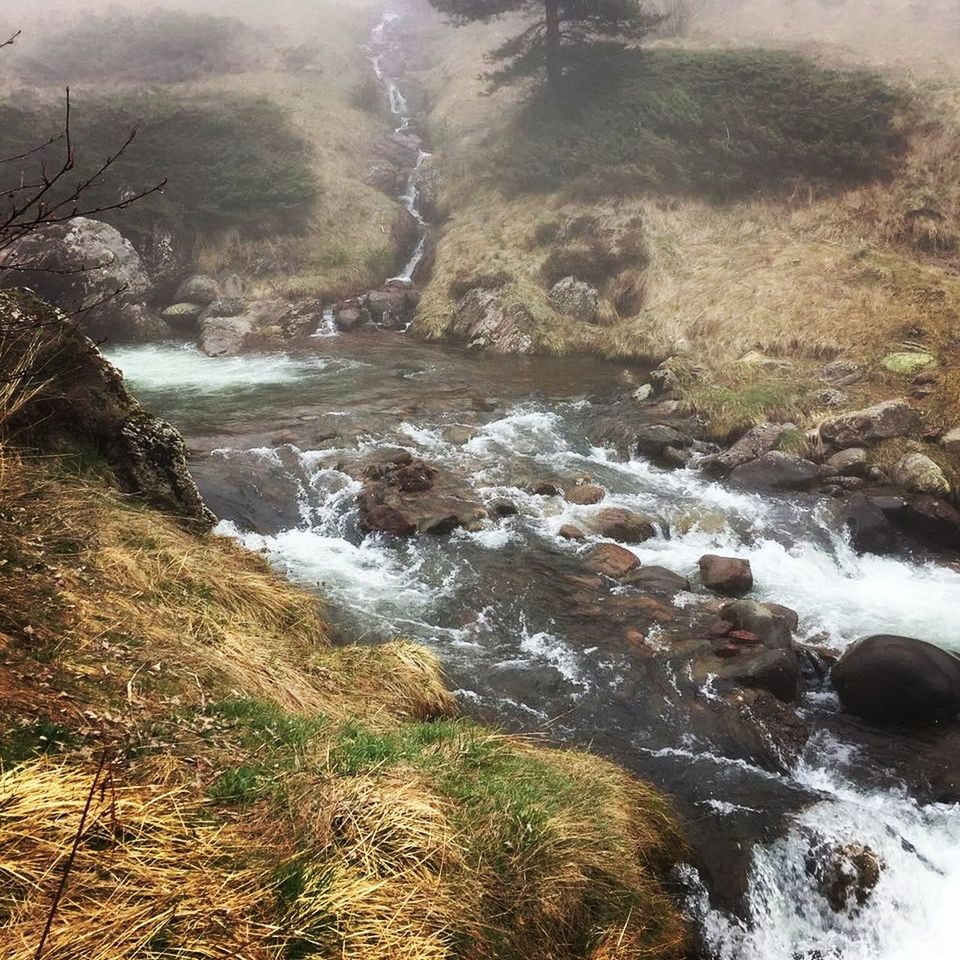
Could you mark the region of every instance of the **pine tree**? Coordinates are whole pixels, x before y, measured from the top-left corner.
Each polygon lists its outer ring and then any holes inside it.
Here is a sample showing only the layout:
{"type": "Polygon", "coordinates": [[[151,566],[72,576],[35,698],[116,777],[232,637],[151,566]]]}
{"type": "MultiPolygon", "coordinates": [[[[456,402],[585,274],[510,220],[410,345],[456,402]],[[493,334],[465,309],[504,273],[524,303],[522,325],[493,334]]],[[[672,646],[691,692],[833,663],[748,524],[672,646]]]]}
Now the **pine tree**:
{"type": "Polygon", "coordinates": [[[660,16],[647,10],[640,0],[430,0],[433,6],[459,24],[475,21],[487,21],[515,11],[528,12],[537,18],[529,27],[494,51],[490,58],[500,66],[489,75],[493,85],[498,86],[530,77],[545,76],[550,90],[560,96],[565,71],[576,54],[598,45],[630,46],[639,43],[660,21],[660,16]]]}

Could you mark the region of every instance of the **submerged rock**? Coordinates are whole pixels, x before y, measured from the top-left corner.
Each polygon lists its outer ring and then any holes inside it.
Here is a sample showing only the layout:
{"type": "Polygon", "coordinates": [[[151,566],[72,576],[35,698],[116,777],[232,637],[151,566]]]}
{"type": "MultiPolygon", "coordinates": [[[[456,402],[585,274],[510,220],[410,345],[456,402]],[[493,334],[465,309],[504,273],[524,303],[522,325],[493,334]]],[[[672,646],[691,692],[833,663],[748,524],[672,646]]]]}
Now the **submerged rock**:
{"type": "Polygon", "coordinates": [[[846,650],[832,671],[831,678],[845,710],[867,720],[880,723],[918,724],[955,720],[960,714],[960,657],[932,644],[910,638],[880,635],[860,640],[846,650]]]}

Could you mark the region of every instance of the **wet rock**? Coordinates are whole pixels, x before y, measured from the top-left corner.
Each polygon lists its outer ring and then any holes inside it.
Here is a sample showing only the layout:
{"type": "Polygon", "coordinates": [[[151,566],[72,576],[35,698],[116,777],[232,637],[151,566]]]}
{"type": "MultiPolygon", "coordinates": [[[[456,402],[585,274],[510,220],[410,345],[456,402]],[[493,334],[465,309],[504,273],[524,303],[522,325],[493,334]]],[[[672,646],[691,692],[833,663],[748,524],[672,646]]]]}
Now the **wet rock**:
{"type": "Polygon", "coordinates": [[[604,508],[588,521],[591,531],[599,536],[625,543],[634,544],[642,543],[657,535],[653,519],[648,516],[623,508],[604,508]]]}
{"type": "Polygon", "coordinates": [[[373,322],[393,329],[402,328],[411,320],[417,301],[417,294],[408,286],[394,284],[386,286],[383,290],[370,290],[364,299],[365,305],[373,322]]]}
{"type": "Polygon", "coordinates": [[[585,559],[585,564],[590,570],[604,575],[614,579],[620,579],[639,567],[639,560],[632,552],[615,544],[601,544],[590,550],[585,559]]]}
{"type": "Polygon", "coordinates": [[[567,276],[556,283],[551,290],[549,296],[551,302],[558,311],[581,322],[593,324],[597,321],[599,295],[597,289],[573,276],[567,276]]]}
{"type": "Polygon", "coordinates": [[[143,340],[155,338],[161,330],[145,305],[151,290],[151,281],[136,250],[116,229],[106,223],[78,216],[66,223],[41,228],[18,240],[4,251],[5,264],[18,268],[0,271],[0,287],[29,287],[53,305],[76,317],[80,329],[94,339],[143,340]],[[137,306],[137,311],[123,311],[126,306],[137,306]]]}
{"type": "Polygon", "coordinates": [[[709,465],[709,472],[718,475],[724,475],[741,466],[757,459],[774,450],[785,432],[790,429],[790,425],[769,423],[763,423],[751,429],[727,450],[712,458],[709,465]]]}
{"type": "Polygon", "coordinates": [[[558,533],[561,538],[571,541],[581,541],[586,539],[586,535],[579,527],[569,524],[565,524],[559,529],[558,533]]]}
{"type": "Polygon", "coordinates": [[[713,555],[706,555],[700,559],[699,565],[703,582],[709,589],[729,595],[738,596],[749,592],[753,587],[753,578],[751,566],[748,560],[729,558],[713,555]]]}
{"type": "Polygon", "coordinates": [[[893,468],[891,478],[897,485],[907,490],[919,493],[934,495],[950,495],[950,485],[940,466],[929,457],[921,453],[910,453],[899,460],[893,468]]]}
{"type": "Polygon", "coordinates": [[[960,657],[934,645],[916,639],[881,635],[860,640],[846,650],[833,670],[831,678],[845,710],[869,721],[880,723],[897,723],[909,725],[951,721],[960,716],[960,657]]]}
{"type": "Polygon", "coordinates": [[[903,527],[911,535],[934,544],[953,549],[960,549],[960,512],[947,502],[932,496],[921,496],[909,503],[899,519],[903,527]]]}
{"type": "Polygon", "coordinates": [[[649,374],[650,383],[656,396],[662,396],[674,390],[679,385],[679,378],[667,363],[663,363],[649,374]]]}
{"type": "Polygon", "coordinates": [[[206,530],[215,520],[203,501],[187,466],[185,441],[169,424],[145,413],[127,389],[122,377],[72,321],[25,291],[0,293],[0,322],[4,331],[5,362],[13,366],[19,350],[36,350],[35,363],[44,373],[44,385],[5,425],[21,444],[50,452],[96,451],[105,461],[121,489],[175,515],[189,525],[206,530]],[[35,334],[39,324],[45,332],[41,345],[36,347],[35,334]]]}
{"type": "Polygon", "coordinates": [[[657,566],[638,566],[620,578],[624,584],[636,588],[644,593],[659,596],[672,597],[681,592],[688,592],[691,587],[690,582],[685,578],[665,568],[657,566]]]}
{"type": "Polygon", "coordinates": [[[751,490],[801,490],[808,489],[820,479],[820,469],[815,463],[797,456],[777,451],[772,451],[755,460],[736,467],[730,475],[730,482],[734,485],[751,490]]]}
{"type": "Polygon", "coordinates": [[[457,340],[465,341],[470,348],[485,349],[504,354],[524,354],[532,352],[534,345],[532,333],[535,325],[532,316],[522,304],[516,303],[505,304],[501,292],[478,287],[467,292],[457,305],[450,329],[451,336],[457,340]]]}
{"type": "Polygon", "coordinates": [[[487,516],[487,511],[455,475],[415,458],[408,459],[394,451],[386,451],[380,462],[368,463],[363,467],[364,487],[358,496],[361,526],[363,530],[407,537],[416,533],[442,535],[460,527],[475,529],[480,521],[487,516]]]}
{"type": "Polygon", "coordinates": [[[231,356],[241,353],[254,333],[253,325],[245,317],[211,317],[202,321],[199,339],[199,344],[202,351],[210,357],[231,356]]]}
{"type": "Polygon", "coordinates": [[[552,497],[558,497],[563,495],[563,489],[559,484],[552,481],[540,480],[533,480],[527,486],[528,491],[535,496],[552,497]]]}
{"type": "Polygon", "coordinates": [[[639,403],[643,403],[650,399],[654,392],[654,389],[652,385],[648,383],[643,385],[632,393],[632,399],[639,403]]]}
{"type": "Polygon", "coordinates": [[[370,323],[370,313],[358,303],[349,303],[334,309],[334,321],[338,329],[347,332],[370,323]]]}
{"type": "Polygon", "coordinates": [[[190,302],[206,306],[222,297],[222,292],[218,282],[209,276],[199,275],[194,275],[183,282],[178,289],[174,299],[179,302],[190,302]]]}
{"type": "Polygon", "coordinates": [[[162,311],[161,318],[173,328],[180,331],[190,332],[196,329],[199,317],[203,310],[203,306],[195,303],[177,303],[162,311]]]}
{"type": "Polygon", "coordinates": [[[826,421],[820,426],[820,434],[824,441],[840,449],[877,443],[883,440],[913,435],[920,427],[920,417],[905,399],[895,399],[864,409],[841,415],[826,421]]]}
{"type": "Polygon", "coordinates": [[[652,424],[640,428],[637,432],[635,438],[636,451],[641,456],[647,457],[662,466],[676,466],[676,454],[670,455],[666,451],[679,451],[690,447],[693,442],[693,438],[675,427],[663,424],[652,424]]]}
{"type": "Polygon", "coordinates": [[[679,535],[686,535],[694,530],[711,535],[718,535],[726,532],[729,528],[726,516],[722,513],[703,510],[691,509],[680,515],[674,522],[673,527],[679,535]]]}
{"type": "Polygon", "coordinates": [[[869,553],[881,555],[893,552],[897,547],[897,534],[892,522],[881,508],[872,501],[861,496],[852,500],[847,509],[844,523],[849,534],[851,546],[858,554],[869,553]]]}
{"type": "Polygon", "coordinates": [[[867,452],[864,448],[854,447],[845,449],[831,456],[825,463],[825,467],[830,471],[829,476],[854,477],[865,477],[869,466],[867,452]]]}
{"type": "Polygon", "coordinates": [[[489,513],[491,517],[499,519],[515,516],[519,514],[519,509],[514,501],[504,498],[498,498],[490,503],[489,508],[489,513]]]}
{"type": "Polygon", "coordinates": [[[780,605],[766,604],[748,600],[735,600],[724,605],[721,609],[720,615],[725,620],[733,624],[735,629],[748,631],[758,636],[764,645],[772,649],[783,649],[794,651],[793,634],[798,624],[798,616],[796,612],[780,605]]]}
{"type": "Polygon", "coordinates": [[[870,848],[862,844],[820,840],[812,846],[807,856],[805,866],[806,872],[816,883],[819,890],[834,912],[839,913],[845,912],[856,906],[862,906],[867,903],[880,880],[884,864],[880,857],[870,848]]]}
{"type": "Polygon", "coordinates": [[[444,440],[449,443],[459,446],[465,445],[476,436],[476,430],[470,427],[454,424],[444,429],[443,434],[444,440]]]}
{"type": "Polygon", "coordinates": [[[597,485],[588,483],[569,488],[566,492],[566,498],[568,502],[578,505],[593,505],[602,501],[606,496],[606,491],[601,487],[597,485]]]}

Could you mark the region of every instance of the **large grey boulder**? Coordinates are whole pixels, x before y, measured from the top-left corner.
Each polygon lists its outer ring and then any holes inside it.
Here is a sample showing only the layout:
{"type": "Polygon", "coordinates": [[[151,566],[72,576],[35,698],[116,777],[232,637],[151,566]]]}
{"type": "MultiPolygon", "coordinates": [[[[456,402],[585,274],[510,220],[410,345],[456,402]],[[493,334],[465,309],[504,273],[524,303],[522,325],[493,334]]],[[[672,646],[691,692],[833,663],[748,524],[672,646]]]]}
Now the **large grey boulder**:
{"type": "Polygon", "coordinates": [[[751,429],[727,450],[712,458],[709,463],[710,472],[725,474],[748,462],[755,460],[768,453],[774,451],[784,433],[793,428],[790,424],[765,423],[756,426],[751,429]]]}
{"type": "Polygon", "coordinates": [[[960,657],[932,644],[910,638],[882,635],[865,638],[848,648],[832,671],[831,679],[846,710],[868,721],[901,723],[910,725],[955,720],[960,714],[960,657]]]}
{"type": "Polygon", "coordinates": [[[573,276],[568,276],[557,282],[550,291],[550,301],[559,312],[585,323],[595,323],[597,319],[599,295],[597,289],[573,276]]]}
{"type": "Polygon", "coordinates": [[[146,307],[151,281],[136,250],[115,228],[101,221],[78,217],[66,223],[44,227],[18,241],[0,254],[0,266],[17,269],[0,270],[0,287],[29,287],[50,303],[76,318],[83,331],[94,339],[131,340],[151,339],[169,332],[146,307]]]}
{"type": "Polygon", "coordinates": [[[532,352],[534,345],[532,334],[533,318],[522,304],[516,303],[506,304],[500,291],[477,287],[467,292],[458,304],[450,328],[450,336],[455,339],[465,341],[470,348],[483,349],[505,354],[526,354],[532,352]]]}
{"type": "Polygon", "coordinates": [[[905,399],[896,399],[877,404],[871,407],[848,413],[827,420],[820,426],[820,434],[823,440],[840,449],[877,443],[884,440],[908,436],[916,432],[920,425],[920,416],[905,399]]]}
{"type": "Polygon", "coordinates": [[[186,302],[195,303],[205,306],[220,299],[223,294],[219,285],[215,279],[204,275],[194,275],[183,282],[178,289],[175,296],[176,302],[186,302]]]}
{"type": "Polygon", "coordinates": [[[242,315],[233,317],[208,317],[202,321],[199,339],[199,344],[202,351],[209,356],[214,357],[231,356],[241,353],[255,331],[250,320],[242,315]]]}
{"type": "Polygon", "coordinates": [[[741,465],[734,469],[730,475],[730,481],[733,485],[752,490],[804,490],[814,484],[820,477],[820,469],[816,464],[797,456],[777,451],[771,451],[757,459],[741,465]]]}
{"type": "Polygon", "coordinates": [[[949,495],[951,489],[949,482],[938,464],[924,454],[917,452],[906,455],[897,462],[891,472],[891,479],[898,485],[912,492],[934,495],[949,495]]]}
{"type": "Polygon", "coordinates": [[[830,476],[853,477],[866,477],[869,467],[869,463],[867,451],[859,446],[842,450],[827,459],[824,465],[830,476]]]}

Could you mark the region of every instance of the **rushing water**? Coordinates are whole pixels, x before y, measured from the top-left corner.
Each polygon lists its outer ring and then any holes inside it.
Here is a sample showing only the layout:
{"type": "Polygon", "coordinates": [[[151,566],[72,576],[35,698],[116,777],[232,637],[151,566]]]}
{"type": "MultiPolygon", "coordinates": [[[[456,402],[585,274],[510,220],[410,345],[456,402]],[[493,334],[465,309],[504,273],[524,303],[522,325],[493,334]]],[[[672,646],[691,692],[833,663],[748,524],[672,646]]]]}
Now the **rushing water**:
{"type": "Polygon", "coordinates": [[[658,517],[662,535],[634,550],[642,560],[694,578],[696,561],[706,550],[750,558],[759,596],[797,609],[803,635],[837,648],[873,631],[900,633],[956,647],[955,611],[960,608],[960,573],[922,558],[856,557],[842,537],[835,504],[810,497],[774,498],[733,491],[691,470],[663,471],[642,460],[622,460],[599,439],[608,420],[642,416],[627,397],[643,372],[592,361],[488,359],[377,331],[316,341],[316,352],[210,359],[183,345],[128,347],[111,354],[144,402],[187,434],[202,490],[224,518],[220,530],[267,554],[277,568],[328,598],[343,635],[371,643],[403,633],[437,650],[466,710],[518,729],[545,731],[558,740],[592,745],[675,793],[690,823],[706,866],[689,875],[690,901],[712,955],[726,960],[920,960],[949,955],[960,934],[960,913],[949,908],[960,893],[960,813],[953,805],[921,804],[873,761],[869,745],[842,726],[830,691],[813,694],[802,709],[814,734],[801,760],[786,768],[766,763],[719,733],[689,705],[710,706],[711,688],[691,688],[681,673],[665,679],[602,623],[575,616],[557,577],[576,568],[581,546],[560,539],[558,529],[597,510],[526,493],[529,479],[591,477],[610,491],[605,504],[639,508],[658,517]],[[462,476],[486,500],[507,496],[519,506],[519,515],[445,538],[364,537],[357,526],[357,482],[336,467],[341,461],[384,445],[401,446],[462,476]],[[886,864],[880,883],[866,906],[839,915],[830,909],[806,873],[811,844],[825,840],[868,843],[886,864]],[[745,919],[733,916],[721,890],[723,876],[750,847],[745,919]]]}

